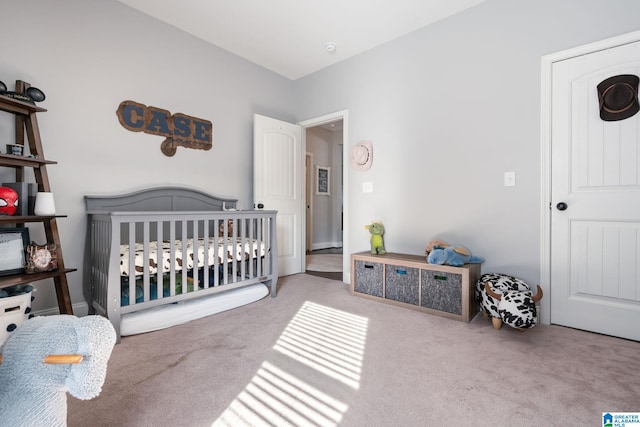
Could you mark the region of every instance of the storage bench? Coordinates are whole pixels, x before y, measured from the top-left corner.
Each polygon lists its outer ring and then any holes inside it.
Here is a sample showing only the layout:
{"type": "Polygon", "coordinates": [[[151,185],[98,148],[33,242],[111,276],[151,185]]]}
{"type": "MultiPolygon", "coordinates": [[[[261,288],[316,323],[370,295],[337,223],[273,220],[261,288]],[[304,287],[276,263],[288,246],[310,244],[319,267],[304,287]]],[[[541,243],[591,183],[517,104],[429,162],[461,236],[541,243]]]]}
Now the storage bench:
{"type": "Polygon", "coordinates": [[[425,256],[394,253],[387,253],[383,255],[374,255],[369,252],[351,253],[351,293],[354,295],[458,320],[468,322],[478,313],[478,306],[474,293],[474,286],[481,273],[481,264],[466,264],[460,267],[427,264],[425,256]]]}

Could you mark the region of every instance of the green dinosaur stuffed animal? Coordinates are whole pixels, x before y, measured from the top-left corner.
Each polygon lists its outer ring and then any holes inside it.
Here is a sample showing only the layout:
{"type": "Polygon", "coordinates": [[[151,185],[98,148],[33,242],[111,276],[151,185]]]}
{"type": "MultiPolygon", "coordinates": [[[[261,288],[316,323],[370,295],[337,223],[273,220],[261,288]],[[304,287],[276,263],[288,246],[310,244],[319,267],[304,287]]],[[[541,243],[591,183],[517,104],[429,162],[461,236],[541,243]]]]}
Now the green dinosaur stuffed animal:
{"type": "Polygon", "coordinates": [[[371,254],[384,254],[386,253],[383,240],[384,228],[383,224],[379,221],[377,222],[373,222],[369,225],[366,225],[365,228],[369,230],[370,234],[371,254]]]}

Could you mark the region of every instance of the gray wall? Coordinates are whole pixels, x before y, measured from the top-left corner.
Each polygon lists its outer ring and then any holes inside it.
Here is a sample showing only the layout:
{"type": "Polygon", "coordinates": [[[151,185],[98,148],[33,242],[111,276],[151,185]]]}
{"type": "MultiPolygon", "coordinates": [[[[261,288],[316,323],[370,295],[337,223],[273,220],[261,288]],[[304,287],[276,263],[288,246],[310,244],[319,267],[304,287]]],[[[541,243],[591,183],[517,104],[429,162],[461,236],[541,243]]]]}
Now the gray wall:
{"type": "Polygon", "coordinates": [[[349,167],[345,195],[348,201],[349,218],[344,227],[350,252],[369,250],[369,235],[363,226],[380,219],[386,227],[385,248],[392,252],[423,253],[427,242],[435,238],[468,246],[474,254],[486,258],[482,270],[514,274],[533,284],[540,280],[541,145],[540,138],[541,56],[640,29],[640,2],[629,0],[490,0],[466,11],[294,82],[297,103],[296,116],[301,120],[344,109],[349,111],[348,132],[345,142],[349,148],[361,140],[372,140],[375,161],[368,172],[358,172],[349,167]],[[504,171],[516,171],[516,187],[503,187],[504,171]],[[365,180],[373,183],[374,193],[362,193],[362,184],[365,180]]]}
{"type": "MultiPolygon", "coordinates": [[[[487,258],[483,271],[507,271],[533,283],[539,280],[540,243],[540,60],[543,55],[640,29],[640,2],[633,0],[492,0],[377,48],[293,82],[111,0],[23,0],[3,3],[0,31],[0,79],[12,87],[14,79],[24,79],[48,94],[42,105],[50,111],[39,116],[46,157],[60,162],[48,169],[59,210],[69,216],[59,221],[66,265],[81,268],[85,229],[84,195],[131,191],[154,185],[186,185],[218,194],[239,197],[244,206],[250,205],[252,178],[252,114],[257,113],[288,121],[300,121],[347,109],[349,113],[345,143],[350,147],[363,138],[373,141],[375,157],[372,169],[363,173],[348,169],[346,194],[351,217],[345,227],[351,251],[367,250],[369,236],[364,226],[377,219],[386,225],[385,244],[390,251],[422,253],[427,240],[439,238],[469,246],[474,253],[487,258]],[[127,99],[213,121],[214,149],[207,152],[182,149],[171,159],[159,152],[161,137],[129,132],[119,125],[115,113],[120,102],[127,99]],[[516,171],[516,188],[502,187],[503,171],[516,171]],[[373,181],[374,193],[362,194],[363,181],[373,181]]],[[[56,307],[52,286],[38,286],[34,310],[56,307]]],[[[83,304],[81,271],[69,275],[73,303],[83,304]]],[[[13,133],[13,120],[0,116],[0,136],[7,140],[13,133]]]]}
{"type": "MultiPolygon", "coordinates": [[[[58,210],[69,217],[58,220],[66,266],[81,268],[86,224],[83,196],[87,194],[111,194],[133,191],[155,185],[183,185],[220,195],[239,198],[244,207],[250,206],[252,187],[252,130],[253,114],[258,113],[289,121],[293,120],[294,99],[291,81],[138,12],[116,1],[94,0],[25,0],[3,2],[0,30],[0,79],[12,90],[16,79],[25,80],[44,91],[47,98],[41,105],[49,110],[38,116],[46,157],[59,163],[48,168],[58,210]],[[160,152],[162,137],[127,131],[119,124],[115,110],[124,99],[213,121],[213,150],[208,151],[180,148],[174,157],[167,157],[160,152]]],[[[39,284],[33,307],[36,311],[56,307],[55,294],[49,282],[39,284]]],[[[82,270],[68,275],[74,305],[83,305],[82,270]]],[[[7,140],[13,138],[13,117],[0,113],[0,135],[7,140]]],[[[45,241],[38,233],[39,226],[31,226],[36,241],[45,241]]]]}

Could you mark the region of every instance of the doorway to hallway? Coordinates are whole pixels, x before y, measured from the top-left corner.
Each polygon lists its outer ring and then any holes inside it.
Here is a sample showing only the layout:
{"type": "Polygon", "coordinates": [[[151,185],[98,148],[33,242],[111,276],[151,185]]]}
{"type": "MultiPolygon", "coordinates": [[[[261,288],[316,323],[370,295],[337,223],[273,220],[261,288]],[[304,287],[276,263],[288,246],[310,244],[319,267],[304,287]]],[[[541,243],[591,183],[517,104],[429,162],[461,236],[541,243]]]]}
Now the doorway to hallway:
{"type": "Polygon", "coordinates": [[[345,226],[348,222],[348,175],[346,171],[344,159],[347,145],[348,129],[347,111],[340,111],[320,117],[304,121],[298,124],[304,128],[303,134],[306,152],[312,155],[313,161],[308,155],[306,160],[307,177],[306,181],[307,195],[305,202],[307,209],[305,220],[307,229],[305,235],[305,250],[310,252],[323,251],[328,251],[340,256],[342,264],[341,272],[317,272],[318,275],[327,275],[339,280],[349,283],[348,240],[348,231],[345,226]],[[315,136],[307,131],[315,128],[322,129],[325,134],[325,139],[332,140],[331,149],[323,154],[313,148],[315,136]],[[318,190],[316,172],[318,167],[331,170],[328,187],[318,190]],[[324,228],[316,228],[320,223],[324,228]],[[327,134],[334,134],[328,138],[327,134]]]}

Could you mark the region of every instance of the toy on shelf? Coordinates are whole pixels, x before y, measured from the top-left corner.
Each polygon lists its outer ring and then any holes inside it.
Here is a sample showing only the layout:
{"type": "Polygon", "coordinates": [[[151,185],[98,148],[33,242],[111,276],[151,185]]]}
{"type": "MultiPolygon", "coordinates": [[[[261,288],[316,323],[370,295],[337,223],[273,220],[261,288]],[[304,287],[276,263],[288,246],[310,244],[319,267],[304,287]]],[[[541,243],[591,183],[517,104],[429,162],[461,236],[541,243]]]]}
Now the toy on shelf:
{"type": "Polygon", "coordinates": [[[0,215],[14,215],[18,207],[18,193],[12,188],[2,186],[4,187],[0,187],[0,215]]]}
{"type": "Polygon", "coordinates": [[[451,245],[441,240],[431,240],[426,247],[427,261],[429,264],[442,265],[449,265],[458,267],[468,263],[483,263],[484,259],[480,257],[472,255],[469,249],[461,245],[451,245]]]}
{"type": "Polygon", "coordinates": [[[8,91],[6,84],[0,81],[0,95],[6,96],[20,101],[25,102],[32,104],[43,101],[46,99],[44,92],[39,89],[35,87],[28,87],[24,93],[13,91],[8,91]]]}
{"type": "Polygon", "coordinates": [[[383,225],[380,221],[376,222],[372,221],[371,225],[366,225],[365,228],[368,229],[371,235],[370,238],[371,254],[385,254],[386,252],[384,245],[383,239],[383,235],[385,230],[383,225]]]}

